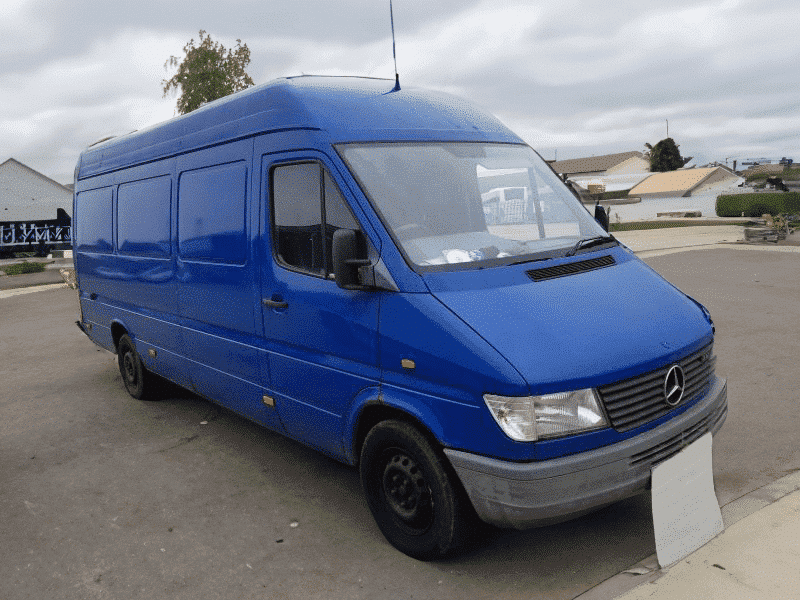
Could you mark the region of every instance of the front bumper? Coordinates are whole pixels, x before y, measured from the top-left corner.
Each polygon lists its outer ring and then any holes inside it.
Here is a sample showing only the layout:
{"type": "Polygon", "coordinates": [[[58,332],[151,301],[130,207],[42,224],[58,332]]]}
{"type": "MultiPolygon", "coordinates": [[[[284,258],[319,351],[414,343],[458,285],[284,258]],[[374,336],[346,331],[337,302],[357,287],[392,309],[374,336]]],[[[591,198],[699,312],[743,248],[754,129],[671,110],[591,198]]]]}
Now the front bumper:
{"type": "Polygon", "coordinates": [[[521,529],[563,521],[630,497],[649,489],[652,467],[680,451],[685,446],[708,432],[716,434],[727,417],[727,385],[724,379],[715,377],[707,395],[694,406],[658,427],[619,443],[574,455],[535,463],[514,463],[449,449],[444,450],[460,479],[477,513],[483,521],[497,526],[521,529]]]}

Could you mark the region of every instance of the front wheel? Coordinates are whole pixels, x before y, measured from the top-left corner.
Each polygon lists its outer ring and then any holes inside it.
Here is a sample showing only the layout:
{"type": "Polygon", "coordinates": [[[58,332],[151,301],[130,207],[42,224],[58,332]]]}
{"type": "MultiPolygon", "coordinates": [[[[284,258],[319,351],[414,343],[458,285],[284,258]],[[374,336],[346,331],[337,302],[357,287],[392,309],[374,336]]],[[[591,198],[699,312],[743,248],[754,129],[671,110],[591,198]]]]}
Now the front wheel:
{"type": "Polygon", "coordinates": [[[367,435],[362,449],[360,461],[360,475],[367,502],[379,528],[389,542],[403,553],[422,561],[444,556],[462,545],[466,533],[463,513],[468,509],[458,483],[449,473],[444,459],[415,427],[402,421],[384,421],[375,426],[367,435]]]}

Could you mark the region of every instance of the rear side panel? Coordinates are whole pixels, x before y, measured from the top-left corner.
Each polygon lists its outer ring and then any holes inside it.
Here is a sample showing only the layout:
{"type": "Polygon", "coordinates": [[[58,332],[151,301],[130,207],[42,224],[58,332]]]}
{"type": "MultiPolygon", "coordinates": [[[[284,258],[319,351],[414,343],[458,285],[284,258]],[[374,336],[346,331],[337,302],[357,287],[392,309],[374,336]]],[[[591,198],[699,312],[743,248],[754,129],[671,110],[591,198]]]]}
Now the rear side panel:
{"type": "Polygon", "coordinates": [[[181,339],[177,326],[168,326],[175,311],[176,283],[172,235],[175,215],[173,161],[169,160],[99,177],[79,183],[75,204],[75,258],[80,287],[80,296],[84,320],[91,325],[90,335],[103,347],[114,350],[115,339],[111,331],[114,324],[147,339],[157,340],[162,360],[156,371],[165,374],[178,368],[176,363],[168,358],[180,353],[181,339]]]}
{"type": "Polygon", "coordinates": [[[258,231],[258,203],[251,205],[253,178],[251,167],[253,142],[248,139],[77,181],[75,205],[75,257],[83,319],[87,334],[98,344],[112,351],[123,332],[131,336],[146,368],[273,428],[281,429],[274,410],[263,403],[269,375],[261,329],[254,233],[258,231]]]}
{"type": "Polygon", "coordinates": [[[269,426],[280,428],[274,409],[268,407],[262,402],[269,376],[261,329],[258,288],[258,268],[254,258],[258,217],[258,200],[250,201],[253,182],[252,160],[253,140],[249,139],[187,154],[178,158],[177,278],[179,282],[177,297],[177,314],[182,327],[183,347],[194,389],[199,393],[269,426]]]}
{"type": "Polygon", "coordinates": [[[105,298],[107,291],[103,283],[105,272],[112,272],[115,266],[113,228],[114,214],[113,187],[109,185],[76,191],[73,209],[73,246],[75,254],[74,258],[79,286],[79,296],[83,321],[86,325],[87,334],[98,344],[108,349],[113,349],[110,327],[111,316],[105,310],[105,298]]]}

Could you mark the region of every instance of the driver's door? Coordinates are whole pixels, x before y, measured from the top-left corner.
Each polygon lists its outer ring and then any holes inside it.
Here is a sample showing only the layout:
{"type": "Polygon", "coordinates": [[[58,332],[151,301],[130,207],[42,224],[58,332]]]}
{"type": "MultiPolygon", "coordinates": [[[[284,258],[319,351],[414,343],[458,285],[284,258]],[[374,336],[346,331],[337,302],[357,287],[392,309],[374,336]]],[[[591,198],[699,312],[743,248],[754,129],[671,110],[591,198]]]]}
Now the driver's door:
{"type": "Polygon", "coordinates": [[[262,268],[262,311],[272,388],[278,413],[288,435],[336,456],[344,456],[343,427],[351,403],[360,390],[377,384],[380,375],[377,357],[379,292],[342,290],[333,279],[331,259],[331,242],[334,231],[339,228],[360,229],[340,190],[341,185],[323,154],[309,151],[262,156],[262,221],[265,259],[262,268]]]}

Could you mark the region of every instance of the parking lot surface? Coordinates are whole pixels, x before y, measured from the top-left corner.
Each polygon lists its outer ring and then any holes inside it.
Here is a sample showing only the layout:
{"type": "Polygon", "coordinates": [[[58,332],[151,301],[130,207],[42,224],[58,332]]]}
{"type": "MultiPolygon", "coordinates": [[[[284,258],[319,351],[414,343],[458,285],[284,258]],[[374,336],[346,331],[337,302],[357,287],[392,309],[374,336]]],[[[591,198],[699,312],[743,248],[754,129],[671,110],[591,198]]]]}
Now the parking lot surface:
{"type": "MultiPolygon", "coordinates": [[[[78,309],[74,290],[50,289],[43,292],[0,298],[0,512],[0,598],[452,598],[573,598],[655,552],[649,499],[644,495],[568,523],[523,532],[491,531],[476,549],[447,561],[422,563],[402,555],[386,543],[370,517],[355,471],[192,395],[172,388],[160,402],[136,402],[125,393],[112,355],[94,346],[74,325],[78,309]]],[[[717,372],[728,379],[729,417],[714,443],[715,486],[721,505],[728,504],[800,468],[796,424],[800,422],[797,317],[800,312],[800,283],[797,253],[722,249],[674,253],[646,259],[657,272],[709,307],[717,328],[717,372]]]]}

